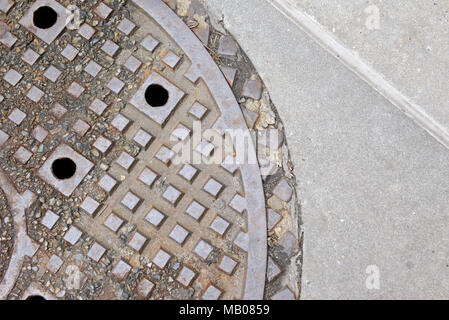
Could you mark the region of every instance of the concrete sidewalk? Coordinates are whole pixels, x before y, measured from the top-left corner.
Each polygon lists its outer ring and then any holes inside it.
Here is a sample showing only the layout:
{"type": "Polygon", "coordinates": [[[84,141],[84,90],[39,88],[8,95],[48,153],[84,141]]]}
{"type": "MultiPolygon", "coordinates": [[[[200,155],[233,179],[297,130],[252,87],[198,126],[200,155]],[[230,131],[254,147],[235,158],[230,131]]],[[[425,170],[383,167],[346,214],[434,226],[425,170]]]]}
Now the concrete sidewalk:
{"type": "MultiPolygon", "coordinates": [[[[382,299],[447,298],[449,294],[449,205],[447,198],[449,187],[449,151],[395,106],[349,69],[267,1],[207,0],[207,4],[216,17],[222,17],[227,28],[236,38],[260,73],[285,124],[298,182],[304,221],[304,258],[302,292],[302,299],[382,299]],[[376,281],[370,282],[376,274],[379,270],[380,287],[376,290],[376,281]]],[[[436,107],[447,93],[436,90],[416,97],[417,102],[436,107]]],[[[409,87],[402,87],[398,89],[406,96],[409,90],[423,92],[429,89],[429,85],[412,78],[408,83],[409,87]]]]}
{"type": "Polygon", "coordinates": [[[304,14],[320,25],[322,29],[336,39],[353,55],[362,59],[367,66],[376,72],[403,95],[414,108],[418,108],[426,119],[421,119],[428,125],[438,126],[447,144],[449,139],[449,2],[438,0],[433,1],[411,0],[404,1],[352,0],[335,1],[323,0],[308,1],[302,0],[267,0],[280,9],[304,14]]]}

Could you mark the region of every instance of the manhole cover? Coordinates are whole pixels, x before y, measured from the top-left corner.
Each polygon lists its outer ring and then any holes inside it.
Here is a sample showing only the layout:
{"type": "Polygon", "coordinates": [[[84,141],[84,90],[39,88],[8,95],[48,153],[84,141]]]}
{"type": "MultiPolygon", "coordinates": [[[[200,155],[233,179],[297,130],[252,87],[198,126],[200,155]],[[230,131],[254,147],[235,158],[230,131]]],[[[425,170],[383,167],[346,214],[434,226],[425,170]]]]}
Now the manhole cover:
{"type": "Polygon", "coordinates": [[[32,299],[46,297],[37,283],[48,284],[54,297],[105,299],[137,298],[168,299],[262,299],[264,292],[266,261],[266,227],[265,204],[259,167],[250,161],[255,155],[241,110],[225,78],[201,42],[183,21],[160,0],[106,1],[78,1],[75,8],[66,1],[44,0],[15,2],[2,0],[0,4],[1,17],[12,28],[0,35],[1,48],[0,69],[1,108],[0,129],[1,161],[0,186],[9,200],[0,195],[1,210],[10,210],[16,237],[10,236],[11,257],[0,254],[1,264],[9,268],[0,271],[0,299],[13,295],[32,299]],[[246,160],[238,159],[242,149],[246,160]],[[76,25],[81,16],[83,23],[76,25]]]}
{"type": "Polygon", "coordinates": [[[0,228],[1,232],[0,253],[0,261],[3,261],[0,265],[0,281],[2,280],[5,274],[8,267],[8,263],[10,259],[12,252],[12,248],[14,244],[13,224],[13,220],[11,212],[9,208],[5,194],[0,190],[0,217],[1,223],[0,228]]]}

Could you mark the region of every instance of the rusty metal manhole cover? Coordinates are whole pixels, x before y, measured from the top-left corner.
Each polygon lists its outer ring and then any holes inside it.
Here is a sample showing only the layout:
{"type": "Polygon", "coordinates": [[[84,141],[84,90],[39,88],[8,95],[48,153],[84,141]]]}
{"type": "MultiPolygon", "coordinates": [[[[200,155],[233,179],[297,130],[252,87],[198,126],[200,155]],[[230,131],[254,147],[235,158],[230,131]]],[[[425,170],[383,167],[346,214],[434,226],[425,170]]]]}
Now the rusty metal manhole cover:
{"type": "MultiPolygon", "coordinates": [[[[3,219],[0,249],[0,299],[37,295],[52,298],[120,299],[124,298],[175,299],[259,299],[263,298],[267,253],[265,202],[258,164],[236,161],[236,140],[246,135],[248,129],[238,104],[222,73],[200,41],[184,22],[160,0],[106,1],[77,1],[78,11],[70,11],[70,1],[43,0],[16,2],[0,0],[1,15],[11,30],[1,25],[0,92],[1,115],[0,120],[0,213],[3,219]],[[231,143],[231,148],[221,148],[224,140],[231,143]],[[80,26],[72,27],[80,16],[83,22],[80,26]],[[185,150],[192,151],[185,162],[185,150]]],[[[255,150],[250,146],[245,148],[245,156],[254,158],[255,150]]]]}

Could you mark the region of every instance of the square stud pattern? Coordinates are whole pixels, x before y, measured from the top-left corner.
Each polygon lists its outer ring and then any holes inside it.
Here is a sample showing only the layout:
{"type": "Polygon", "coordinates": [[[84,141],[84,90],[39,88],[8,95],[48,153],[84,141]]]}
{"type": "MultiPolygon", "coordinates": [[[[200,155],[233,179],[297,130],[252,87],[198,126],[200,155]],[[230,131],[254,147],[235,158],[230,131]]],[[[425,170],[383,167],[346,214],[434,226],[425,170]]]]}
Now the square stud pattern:
{"type": "Polygon", "coordinates": [[[149,168],[145,168],[140,175],[138,179],[142,182],[149,187],[151,187],[156,179],[158,175],[150,169],[149,168]]]}
{"type": "Polygon", "coordinates": [[[237,264],[237,262],[233,259],[225,255],[222,259],[218,267],[221,270],[228,274],[232,274],[237,264]]]}
{"type": "Polygon", "coordinates": [[[243,86],[243,90],[242,95],[244,97],[250,98],[255,100],[259,100],[261,98],[263,90],[263,85],[260,79],[256,78],[254,79],[247,79],[243,86]]]}
{"type": "Polygon", "coordinates": [[[185,212],[196,220],[200,220],[206,210],[206,208],[202,205],[196,201],[194,200],[189,206],[185,212]]]}
{"type": "Polygon", "coordinates": [[[67,88],[67,92],[73,96],[77,98],[81,96],[81,95],[85,90],[85,88],[78,83],[76,82],[72,82],[70,86],[67,88]]]}
{"type": "Polygon", "coordinates": [[[133,193],[132,192],[128,192],[122,199],[121,201],[122,205],[123,205],[130,210],[130,211],[135,212],[137,208],[141,202],[141,199],[133,193]]]}
{"type": "MultiPolygon", "coordinates": [[[[147,222],[156,227],[163,225],[161,232],[171,239],[168,243],[175,248],[184,245],[189,249],[194,248],[194,253],[203,259],[209,258],[216,244],[214,240],[204,238],[204,240],[193,237],[189,237],[191,228],[190,224],[197,225],[190,217],[183,216],[182,218],[185,222],[172,223],[172,214],[167,203],[161,204],[162,209],[168,216],[154,208],[149,212],[145,210],[151,210],[145,206],[142,200],[143,192],[153,192],[146,187],[152,188],[159,175],[149,168],[144,168],[144,164],[139,165],[135,165],[138,156],[136,152],[130,153],[120,151],[116,160],[117,164],[129,172],[133,166],[143,169],[138,179],[148,187],[140,186],[141,190],[125,191],[120,196],[116,190],[115,196],[119,196],[118,201],[122,203],[116,210],[117,213],[111,213],[99,221],[101,217],[98,217],[99,224],[103,223],[102,229],[112,235],[111,231],[117,233],[124,224],[128,225],[129,212],[125,208],[135,213],[134,217],[140,219],[145,215],[145,229],[154,231],[153,227],[146,224],[147,222]],[[164,226],[162,222],[167,219],[164,226]]],[[[110,117],[110,113],[105,111],[110,107],[102,101],[98,99],[100,103],[96,105],[93,103],[89,108],[96,114],[102,116],[106,113],[111,124],[116,129],[110,134],[104,133],[105,137],[97,135],[92,138],[91,143],[95,140],[94,147],[103,153],[110,151],[112,157],[112,141],[116,140],[111,138],[119,132],[127,131],[127,137],[133,139],[136,143],[145,148],[149,145],[153,137],[150,133],[142,129],[138,129],[138,125],[147,122],[131,123],[130,119],[121,114],[110,117]]],[[[183,211],[197,221],[204,217],[207,209],[197,201],[193,200],[187,208],[188,200],[181,191],[187,191],[175,185],[168,185],[162,193],[161,197],[173,205],[177,205],[183,198],[180,215],[183,211]],[[184,206],[184,199],[186,202],[184,206]]],[[[84,239],[87,243],[85,248],[88,256],[93,261],[98,262],[103,258],[106,251],[105,247],[109,248],[103,240],[99,239],[106,247],[96,242],[92,243],[89,236],[82,237],[84,228],[80,229],[72,225],[63,238],[72,245],[80,244],[84,239]]],[[[189,182],[193,182],[197,177],[199,170],[190,164],[183,164],[177,167],[170,165],[173,170],[171,174],[177,174],[175,182],[187,184],[180,179],[180,177],[189,182]]],[[[141,253],[149,239],[146,230],[140,230],[142,233],[135,231],[127,240],[126,245],[134,250],[141,253]]],[[[208,227],[220,235],[224,235],[229,229],[230,223],[220,216],[216,216],[212,221],[213,215],[204,221],[203,227],[208,227]]],[[[98,186],[108,193],[112,192],[117,186],[119,182],[114,178],[110,174],[116,176],[117,171],[122,172],[121,168],[113,166],[109,174],[104,174],[98,182],[98,186]]],[[[84,216],[88,215],[93,216],[99,212],[102,206],[94,198],[88,197],[81,202],[80,207],[83,211],[84,216]]],[[[186,287],[191,285],[196,276],[195,271],[184,265],[176,276],[176,281],[186,287]]],[[[154,264],[161,268],[165,268],[169,262],[173,251],[165,248],[158,251],[151,250],[152,254],[157,253],[153,260],[154,264]]],[[[48,65],[43,69],[44,75],[49,81],[54,82],[60,81],[62,77],[62,73],[60,69],[62,65],[58,64],[53,65],[48,65]]],[[[219,182],[214,179],[206,179],[201,182],[199,188],[203,187],[204,182],[208,182],[204,186],[204,190],[210,194],[216,196],[221,192],[224,186],[219,182]]],[[[88,74],[93,77],[98,76],[103,69],[98,63],[87,59],[84,64],[83,62],[86,79],[92,79],[86,75],[88,74]]],[[[111,267],[115,266],[113,270],[113,274],[118,277],[122,277],[121,274],[129,272],[131,267],[128,260],[119,261],[117,259],[111,267]]],[[[74,96],[79,97],[88,89],[83,82],[74,82],[68,81],[67,84],[71,87],[66,90],[74,96]]],[[[182,59],[172,51],[168,51],[162,59],[165,64],[172,68],[178,67],[182,59]]],[[[104,85],[117,94],[124,91],[125,85],[119,78],[113,78],[108,84],[109,78],[107,78],[104,85]]],[[[122,61],[126,61],[125,68],[132,72],[137,72],[142,65],[142,62],[134,56],[127,58],[126,55],[122,61]]],[[[158,153],[157,158],[165,164],[169,164],[174,156],[174,151],[167,147],[163,146],[158,153]]],[[[182,124],[178,123],[177,131],[171,134],[179,140],[185,140],[190,136],[191,130],[182,124]]],[[[198,102],[190,108],[190,114],[199,119],[203,119],[208,110],[198,102]]],[[[112,56],[116,55],[120,49],[119,42],[115,42],[109,40],[108,44],[103,44],[102,50],[112,56]]],[[[81,57],[76,48],[72,46],[76,52],[74,55],[69,44],[61,53],[66,59],[80,61],[81,57]]],[[[136,26],[126,18],[120,24],[118,29],[123,33],[127,34],[131,34],[134,30],[136,26]],[[132,24],[131,29],[126,26],[125,21],[132,24]]],[[[43,127],[35,128],[32,134],[37,141],[43,142],[49,133],[43,127]]],[[[78,31],[81,36],[86,39],[92,38],[95,29],[85,23],[82,29],[78,31]]],[[[88,124],[79,118],[78,127],[77,133],[81,136],[85,136],[90,128],[88,124]]],[[[200,191],[199,199],[207,203],[207,201],[201,198],[206,195],[200,191]]],[[[87,156],[99,158],[95,151],[87,156]]],[[[151,165],[157,168],[163,164],[157,161],[156,163],[151,165]]],[[[150,50],[154,50],[159,42],[153,39],[155,43],[150,50]]],[[[129,220],[129,225],[137,223],[133,219],[129,220]]],[[[61,106],[65,112],[60,112],[60,116],[68,110],[61,106]]],[[[34,64],[39,58],[39,54],[34,59],[34,64]]],[[[154,124],[147,129],[153,131],[154,124]]],[[[133,178],[140,172],[133,172],[133,178]]],[[[146,288],[146,292],[151,292],[152,285],[150,289],[146,288]]],[[[33,64],[31,57],[28,62],[33,64]]],[[[149,281],[145,281],[148,288],[149,281]]],[[[69,102],[74,100],[69,97],[69,102]]],[[[154,129],[154,134],[159,131],[154,129]]],[[[55,219],[60,219],[57,214],[55,219]]],[[[36,86],[33,90],[39,90],[36,86]]],[[[38,101],[42,96],[34,100],[38,101]]],[[[170,123],[170,129],[174,127],[170,123]]],[[[44,94],[41,90],[39,94],[44,94]]],[[[82,140],[87,142],[87,138],[82,140]]],[[[187,105],[187,111],[190,105],[187,105]]],[[[150,240],[153,241],[153,235],[150,240]]],[[[68,61],[64,59],[60,61],[68,61]]],[[[91,116],[94,114],[89,112],[91,116]]],[[[75,124],[73,128],[77,127],[75,124]]]]}
{"type": "Polygon", "coordinates": [[[270,282],[274,279],[282,272],[278,265],[275,263],[271,257],[268,257],[267,272],[267,280],[270,282]]]}
{"type": "Polygon", "coordinates": [[[43,128],[44,127],[38,126],[32,131],[32,136],[38,141],[42,143],[48,135],[48,131],[43,128]]]}
{"type": "Polygon", "coordinates": [[[247,205],[246,200],[246,199],[238,194],[237,193],[228,205],[239,213],[242,214],[244,210],[246,210],[247,205]]]}
{"type": "Polygon", "coordinates": [[[107,107],[108,105],[99,99],[97,98],[95,98],[93,102],[91,104],[89,108],[91,110],[98,115],[102,115],[104,111],[107,107]]]}
{"type": "Polygon", "coordinates": [[[87,256],[96,262],[99,262],[100,260],[103,256],[106,251],[106,249],[102,246],[99,243],[95,242],[90,249],[87,254],[87,256]]]}
{"type": "Polygon", "coordinates": [[[62,72],[55,67],[54,66],[50,66],[44,73],[44,76],[51,81],[54,82],[58,79],[62,72]]]}
{"type": "Polygon", "coordinates": [[[6,143],[6,142],[9,138],[9,135],[0,129],[0,146],[1,146],[6,143]]]}
{"type": "Polygon", "coordinates": [[[171,160],[175,155],[174,151],[164,146],[162,146],[155,156],[158,159],[164,163],[164,164],[169,165],[169,164],[171,160]]]}
{"type": "Polygon", "coordinates": [[[282,216],[278,213],[272,209],[268,209],[267,216],[267,226],[268,230],[272,230],[280,221],[282,218],[282,216]]]}
{"type": "Polygon", "coordinates": [[[45,226],[47,228],[51,230],[59,219],[59,215],[56,214],[50,210],[47,210],[42,220],[41,219],[41,224],[45,226]]]}
{"type": "Polygon", "coordinates": [[[220,235],[223,236],[226,231],[228,230],[230,223],[221,217],[219,216],[217,216],[213,221],[210,226],[210,230],[211,229],[220,235]]]}
{"type": "Polygon", "coordinates": [[[129,171],[133,164],[134,164],[135,160],[133,157],[126,152],[122,152],[116,161],[116,163],[126,170],[129,171]]]}
{"type": "Polygon", "coordinates": [[[88,196],[85,199],[80,206],[80,208],[84,210],[87,213],[92,216],[94,216],[98,209],[100,205],[97,201],[92,198],[88,196]]]}
{"type": "Polygon", "coordinates": [[[131,269],[131,266],[124,262],[125,261],[120,260],[117,265],[113,268],[112,273],[114,276],[120,280],[122,280],[127,276],[131,269]]]}
{"type": "Polygon", "coordinates": [[[70,61],[73,61],[76,57],[78,54],[79,50],[74,47],[70,44],[69,44],[61,51],[61,55],[70,61]]]}
{"type": "Polygon", "coordinates": [[[130,123],[130,120],[121,114],[117,114],[113,120],[111,121],[111,125],[121,132],[122,132],[127,128],[130,123]]]}
{"type": "Polygon", "coordinates": [[[108,152],[112,144],[112,142],[102,136],[101,136],[97,138],[98,139],[94,142],[93,146],[102,153],[104,154],[108,152]]]}
{"type": "Polygon", "coordinates": [[[4,45],[8,48],[12,48],[17,41],[18,40],[17,37],[10,32],[8,31],[6,31],[0,38],[0,43],[4,45]]]}
{"type": "Polygon", "coordinates": [[[181,270],[176,279],[176,280],[184,286],[187,287],[191,284],[192,281],[195,277],[195,272],[189,268],[185,266],[181,269],[181,270]]]}
{"type": "Polygon", "coordinates": [[[210,157],[212,154],[214,150],[214,145],[207,141],[203,140],[197,147],[195,150],[201,154],[206,157],[210,157]]]}
{"type": "Polygon", "coordinates": [[[190,232],[183,227],[181,225],[177,224],[170,233],[169,236],[172,239],[181,245],[184,244],[185,241],[188,236],[189,236],[190,232]]]}
{"type": "Polygon", "coordinates": [[[192,182],[192,181],[198,172],[198,171],[196,168],[189,164],[185,164],[178,173],[181,176],[185,179],[190,182],[192,182]]]}
{"type": "Polygon", "coordinates": [[[102,69],[102,68],[99,64],[92,60],[91,59],[84,69],[84,71],[93,77],[96,77],[98,74],[102,69]]]}
{"type": "Polygon", "coordinates": [[[31,100],[36,103],[40,101],[44,94],[44,92],[35,86],[33,86],[28,92],[26,96],[31,100]]]}
{"type": "Polygon", "coordinates": [[[112,10],[112,9],[102,2],[101,1],[94,11],[99,17],[103,19],[107,19],[110,14],[111,14],[112,10]]]}
{"type": "Polygon", "coordinates": [[[30,151],[25,148],[21,146],[14,154],[14,158],[23,164],[26,164],[30,158],[31,158],[32,154],[30,151]]]}
{"type": "Polygon", "coordinates": [[[47,270],[51,272],[52,273],[57,273],[63,264],[63,260],[58,256],[54,254],[53,254],[48,261],[47,265],[46,266],[47,270]]]}
{"type": "Polygon", "coordinates": [[[144,148],[146,148],[150,142],[153,137],[152,135],[142,129],[139,129],[133,139],[135,142],[144,148]]]}
{"type": "Polygon", "coordinates": [[[153,52],[159,44],[159,41],[155,39],[150,35],[147,35],[141,42],[141,46],[148,51],[152,53],[154,53],[153,52]]]}
{"type": "Polygon", "coordinates": [[[80,137],[84,136],[90,128],[90,125],[88,124],[84,121],[80,119],[78,119],[74,124],[72,128],[80,137]]]}
{"type": "Polygon", "coordinates": [[[10,32],[6,32],[0,39],[0,43],[4,45],[8,48],[11,48],[17,41],[17,37],[15,36],[10,32]]]}
{"type": "Polygon", "coordinates": [[[291,200],[293,194],[293,190],[285,178],[283,178],[276,186],[273,191],[274,196],[275,195],[282,200],[286,202],[290,201],[290,198],[291,200]]]}
{"type": "Polygon", "coordinates": [[[235,244],[240,248],[245,251],[248,251],[249,239],[249,238],[248,234],[241,231],[234,240],[234,244],[235,244]]]}
{"type": "Polygon", "coordinates": [[[130,56],[127,60],[124,65],[125,67],[126,68],[133,73],[135,73],[139,68],[142,64],[142,62],[135,57],[134,56],[130,56]]]}
{"type": "Polygon", "coordinates": [[[56,118],[60,119],[66,114],[67,110],[67,109],[60,104],[59,103],[55,103],[51,110],[51,112],[56,118]]]}
{"type": "Polygon", "coordinates": [[[230,155],[228,155],[221,164],[220,166],[230,173],[230,174],[234,174],[235,172],[238,168],[239,167],[237,163],[236,158],[230,155]]]}
{"type": "Polygon", "coordinates": [[[116,94],[119,94],[125,85],[124,82],[117,78],[118,77],[113,77],[109,82],[107,86],[110,90],[116,94]]]}
{"type": "Polygon", "coordinates": [[[229,36],[225,36],[220,39],[217,53],[221,56],[224,56],[233,57],[237,54],[238,50],[238,47],[234,40],[229,36]]]}
{"type": "Polygon", "coordinates": [[[154,284],[150,281],[148,279],[144,278],[139,283],[137,287],[137,291],[140,296],[146,298],[150,294],[154,287],[154,284]]]}
{"type": "Polygon", "coordinates": [[[162,61],[168,66],[173,69],[176,67],[181,59],[181,58],[172,51],[168,51],[166,55],[163,57],[162,61]]]}
{"type": "Polygon", "coordinates": [[[64,240],[65,240],[72,245],[75,245],[81,237],[82,236],[82,232],[76,227],[72,225],[65,235],[64,236],[64,240]]]}
{"type": "Polygon", "coordinates": [[[5,12],[3,13],[8,13],[9,9],[13,6],[14,2],[11,0],[0,0],[0,11],[5,12]]]}
{"type": "Polygon", "coordinates": [[[114,232],[117,232],[124,222],[125,221],[113,213],[112,212],[106,220],[105,219],[104,225],[108,228],[114,232]]]}
{"type": "Polygon", "coordinates": [[[205,292],[201,298],[203,300],[218,300],[220,297],[222,293],[222,291],[212,285],[210,285],[205,292]]]}
{"type": "Polygon", "coordinates": [[[132,237],[128,243],[128,247],[129,246],[138,252],[141,252],[145,244],[147,243],[148,239],[144,236],[138,232],[136,232],[132,237]]]}
{"type": "Polygon", "coordinates": [[[201,104],[197,102],[196,103],[195,102],[191,108],[190,107],[189,114],[190,114],[199,120],[202,120],[208,109],[201,104]]]}
{"type": "Polygon", "coordinates": [[[165,191],[162,195],[162,197],[173,205],[176,206],[176,205],[179,201],[182,195],[182,194],[179,190],[174,187],[170,185],[169,185],[165,191]]]}
{"type": "Polygon", "coordinates": [[[190,135],[191,132],[192,131],[182,124],[179,124],[173,131],[171,135],[173,137],[178,140],[183,141],[190,135]]]}
{"type": "Polygon", "coordinates": [[[206,260],[210,254],[213,250],[213,248],[210,244],[203,240],[200,240],[193,250],[193,252],[203,259],[206,260]]]}
{"type": "Polygon", "coordinates": [[[11,85],[14,86],[16,86],[18,82],[22,79],[23,76],[20,73],[13,69],[11,69],[4,75],[3,79],[11,85]]]}
{"type": "Polygon", "coordinates": [[[146,214],[145,220],[152,224],[153,226],[158,227],[159,227],[166,216],[158,210],[154,208],[153,207],[147,215],[146,214]]]}
{"type": "Polygon", "coordinates": [[[31,66],[37,61],[40,56],[40,55],[31,49],[27,49],[23,55],[21,56],[22,60],[31,66]]]}
{"type": "Polygon", "coordinates": [[[15,107],[8,117],[9,121],[10,120],[17,125],[20,125],[25,118],[26,118],[26,114],[19,109],[15,107]]]}
{"type": "Polygon", "coordinates": [[[109,193],[110,193],[114,190],[117,185],[117,181],[114,178],[107,174],[105,174],[100,180],[98,183],[99,186],[104,190],[109,193]]]}
{"type": "Polygon", "coordinates": [[[234,81],[236,77],[237,71],[237,69],[235,68],[228,67],[224,65],[221,65],[220,68],[227,81],[231,87],[234,85],[234,81]]]}
{"type": "Polygon", "coordinates": [[[86,23],[85,23],[79,28],[78,32],[81,36],[87,40],[90,40],[95,33],[95,29],[86,23]]]}
{"type": "Polygon", "coordinates": [[[106,40],[106,41],[101,48],[101,50],[107,54],[113,58],[119,49],[119,46],[115,43],[110,40],[106,40]]]}
{"type": "Polygon", "coordinates": [[[203,188],[203,189],[211,195],[215,197],[217,197],[223,187],[223,185],[214,179],[212,177],[206,184],[203,188]]]}
{"type": "Polygon", "coordinates": [[[280,300],[284,301],[291,300],[296,300],[294,293],[287,287],[286,287],[271,297],[271,300],[280,300]]]}
{"type": "Polygon", "coordinates": [[[119,30],[125,34],[126,35],[128,35],[135,29],[136,25],[131,21],[125,18],[119,23],[119,24],[117,28],[119,30]]]}
{"type": "Polygon", "coordinates": [[[160,249],[152,261],[155,265],[162,269],[166,266],[169,261],[171,257],[171,255],[162,249],[160,249]]]}

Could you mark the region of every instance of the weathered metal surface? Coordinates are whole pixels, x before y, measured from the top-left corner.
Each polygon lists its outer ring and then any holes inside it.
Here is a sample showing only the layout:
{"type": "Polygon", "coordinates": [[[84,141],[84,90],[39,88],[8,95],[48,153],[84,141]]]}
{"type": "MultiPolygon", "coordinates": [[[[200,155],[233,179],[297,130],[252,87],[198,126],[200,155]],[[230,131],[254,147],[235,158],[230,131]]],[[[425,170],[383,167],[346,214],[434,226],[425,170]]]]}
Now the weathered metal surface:
{"type": "MultiPolygon", "coordinates": [[[[68,5],[65,1],[40,0],[30,3],[1,3],[2,17],[11,29],[1,38],[0,87],[0,139],[1,151],[0,186],[7,198],[16,231],[9,266],[0,284],[0,298],[23,298],[43,290],[50,298],[121,299],[127,298],[176,299],[262,299],[264,292],[267,255],[267,245],[265,203],[259,165],[244,163],[234,166],[224,162],[235,154],[223,154],[219,164],[176,162],[174,148],[182,141],[193,140],[195,121],[200,121],[203,132],[212,127],[222,135],[231,128],[244,135],[249,129],[227,81],[201,42],[176,14],[160,0],[118,1],[115,8],[109,1],[77,1],[84,21],[80,27],[70,31],[66,26],[68,13],[59,7],[68,5]],[[58,20],[45,32],[33,25],[33,12],[44,5],[57,11],[58,20]],[[161,86],[167,93],[166,101],[149,101],[146,93],[151,85],[161,86]],[[75,168],[72,174],[59,176],[55,162],[67,158],[75,168]]],[[[194,154],[210,158],[221,147],[209,137],[204,137],[191,149],[194,154]]],[[[251,147],[244,151],[249,158],[255,158],[255,150],[251,147]]]]}

